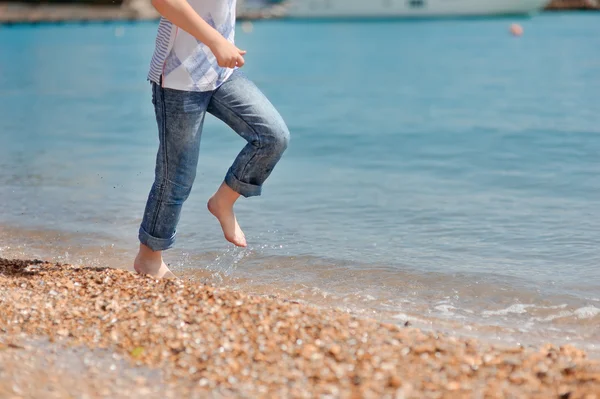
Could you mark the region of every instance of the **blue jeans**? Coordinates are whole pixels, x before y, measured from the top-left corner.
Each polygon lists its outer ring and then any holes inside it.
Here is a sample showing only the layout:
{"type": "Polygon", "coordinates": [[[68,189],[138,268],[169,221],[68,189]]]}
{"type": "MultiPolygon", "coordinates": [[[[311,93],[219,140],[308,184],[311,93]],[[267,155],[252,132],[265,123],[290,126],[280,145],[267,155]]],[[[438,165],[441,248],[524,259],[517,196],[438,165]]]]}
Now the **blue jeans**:
{"type": "Polygon", "coordinates": [[[289,132],[283,119],[262,92],[237,69],[232,76],[215,91],[201,92],[182,91],[165,88],[153,83],[152,101],[154,105],[158,127],[160,144],[156,160],[155,179],[149,195],[139,233],[140,242],[155,251],[170,249],[175,242],[176,230],[183,204],[189,196],[196,174],[203,123],[207,112],[222,120],[248,142],[238,155],[225,177],[225,183],[233,190],[245,197],[261,195],[262,186],[288,146],[289,132]]]}

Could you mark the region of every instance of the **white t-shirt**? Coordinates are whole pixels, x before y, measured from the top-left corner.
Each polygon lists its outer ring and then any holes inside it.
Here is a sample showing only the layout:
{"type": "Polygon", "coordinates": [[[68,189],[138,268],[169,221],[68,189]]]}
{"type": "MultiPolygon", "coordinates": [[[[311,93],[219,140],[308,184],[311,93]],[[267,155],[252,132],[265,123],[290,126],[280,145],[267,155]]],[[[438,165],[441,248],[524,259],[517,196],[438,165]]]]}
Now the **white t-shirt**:
{"type": "MultiPolygon", "coordinates": [[[[148,79],[158,84],[162,81],[162,87],[188,91],[208,91],[217,89],[232,73],[233,69],[219,67],[216,58],[207,46],[163,17],[159,24],[154,54],[151,63],[148,79]]],[[[230,42],[234,42],[236,16],[236,0],[187,0],[194,10],[209,24],[230,42]]]]}

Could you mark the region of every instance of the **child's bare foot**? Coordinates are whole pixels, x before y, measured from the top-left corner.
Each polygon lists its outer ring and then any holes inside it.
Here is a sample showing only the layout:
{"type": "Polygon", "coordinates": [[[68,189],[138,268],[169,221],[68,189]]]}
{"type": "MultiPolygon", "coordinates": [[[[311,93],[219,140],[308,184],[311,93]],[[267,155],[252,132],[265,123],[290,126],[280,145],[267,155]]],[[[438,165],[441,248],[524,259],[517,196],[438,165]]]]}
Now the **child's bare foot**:
{"type": "Polygon", "coordinates": [[[207,205],[208,209],[220,222],[226,240],[240,247],[246,247],[247,245],[245,236],[238,223],[233,210],[233,205],[240,195],[224,183],[223,183],[218,190],[209,200],[207,205]]]}
{"type": "Polygon", "coordinates": [[[134,262],[134,269],[138,274],[147,275],[160,278],[177,278],[169,269],[164,262],[160,251],[153,251],[145,245],[140,244],[140,250],[134,262]]]}

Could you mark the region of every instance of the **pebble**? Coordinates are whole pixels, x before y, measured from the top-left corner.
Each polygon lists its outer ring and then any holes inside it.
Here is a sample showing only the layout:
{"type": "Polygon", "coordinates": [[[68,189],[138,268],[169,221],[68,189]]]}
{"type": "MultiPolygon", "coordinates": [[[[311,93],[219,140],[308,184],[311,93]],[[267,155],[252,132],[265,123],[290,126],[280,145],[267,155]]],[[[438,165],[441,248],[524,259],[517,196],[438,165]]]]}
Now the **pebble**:
{"type": "Polygon", "coordinates": [[[574,346],[531,348],[494,348],[470,339],[457,338],[352,316],[342,311],[321,309],[276,297],[252,296],[192,282],[157,280],[120,270],[77,267],[33,261],[0,259],[0,376],[0,397],[42,397],[46,398],[89,397],[173,398],[178,397],[303,397],[362,398],[550,397],[593,398],[600,392],[600,365],[574,346]],[[43,345],[29,345],[38,339],[46,339],[43,345]]]}

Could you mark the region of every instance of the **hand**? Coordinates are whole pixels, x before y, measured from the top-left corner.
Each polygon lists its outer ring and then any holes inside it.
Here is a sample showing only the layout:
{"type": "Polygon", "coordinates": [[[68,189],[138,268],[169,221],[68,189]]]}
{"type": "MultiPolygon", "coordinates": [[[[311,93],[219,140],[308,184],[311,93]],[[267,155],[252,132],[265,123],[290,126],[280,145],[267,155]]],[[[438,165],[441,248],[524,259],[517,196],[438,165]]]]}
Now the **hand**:
{"type": "Polygon", "coordinates": [[[241,67],[246,63],[243,57],[246,53],[246,51],[240,49],[230,42],[223,38],[210,48],[217,59],[218,65],[224,68],[230,68],[241,67]]]}

